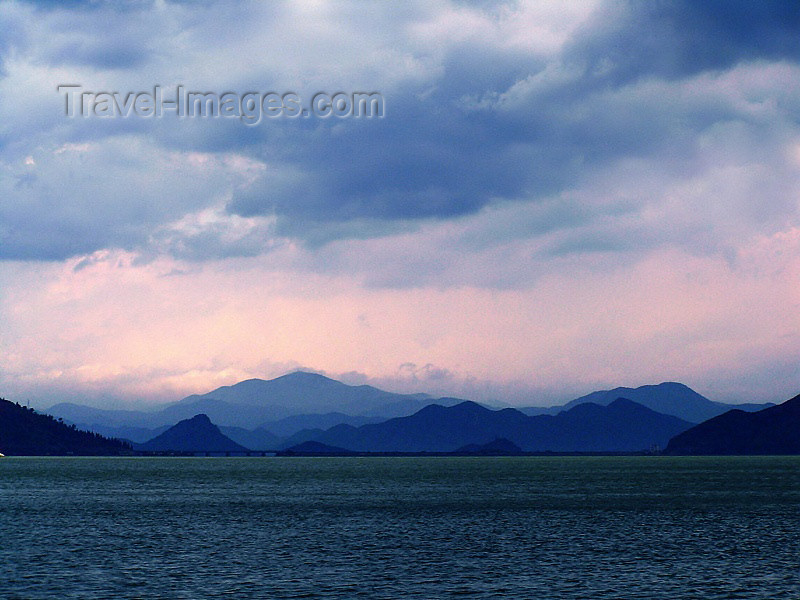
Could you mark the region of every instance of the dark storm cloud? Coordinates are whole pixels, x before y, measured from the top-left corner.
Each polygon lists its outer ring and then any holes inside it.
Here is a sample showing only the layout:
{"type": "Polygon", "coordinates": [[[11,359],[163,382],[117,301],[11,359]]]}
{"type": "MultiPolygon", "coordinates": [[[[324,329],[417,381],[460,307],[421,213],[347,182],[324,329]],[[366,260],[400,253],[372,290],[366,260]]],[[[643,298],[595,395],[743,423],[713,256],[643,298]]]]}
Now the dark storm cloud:
{"type": "Polygon", "coordinates": [[[92,3],[69,10],[70,6],[60,7],[50,18],[52,40],[42,52],[42,57],[48,64],[56,67],[63,66],[90,67],[100,71],[119,69],[146,68],[163,42],[149,10],[151,3],[137,2],[133,3],[92,3]]]}
{"type": "Polygon", "coordinates": [[[455,47],[445,61],[435,91],[421,100],[419,90],[409,89],[387,99],[392,118],[379,123],[353,123],[335,136],[323,125],[315,133],[315,142],[303,143],[299,159],[305,174],[289,184],[266,180],[238,192],[229,207],[232,212],[247,215],[277,212],[285,230],[296,236],[315,229],[312,224],[364,217],[382,219],[448,218],[475,212],[498,198],[540,198],[564,189],[589,171],[600,169],[625,156],[647,157],[670,147],[673,155],[681,155],[697,133],[719,123],[740,117],[728,103],[711,98],[693,102],[615,93],[620,87],[644,76],[674,80],[710,69],[723,69],[744,60],[797,59],[800,46],[800,7],[797,3],[693,2],[615,4],[601,12],[567,49],[560,66],[566,77],[502,110],[465,110],[464,98],[486,99],[509,90],[515,82],[546,75],[547,66],[538,60],[500,53],[493,54],[455,47]]]}
{"type": "Polygon", "coordinates": [[[567,59],[585,66],[588,78],[617,85],[646,76],[678,78],[712,69],[725,69],[741,61],[763,60],[786,60],[797,61],[800,57],[800,4],[793,0],[781,1],[751,2],[747,0],[712,0],[700,2],[689,0],[676,0],[664,2],[631,2],[609,3],[587,27],[566,52],[567,59]]]}
{"type": "Polygon", "coordinates": [[[39,9],[48,10],[71,11],[92,11],[103,10],[128,11],[145,9],[153,5],[153,0],[121,0],[117,1],[107,0],[22,0],[22,3],[33,6],[39,9]]]}
{"type": "Polygon", "coordinates": [[[132,40],[128,43],[122,45],[119,40],[106,40],[89,42],[79,41],[66,42],[54,49],[50,55],[50,61],[54,66],[71,65],[89,66],[100,69],[127,69],[147,64],[148,56],[142,50],[140,46],[140,40],[132,40]]]}
{"type": "MultiPolygon", "coordinates": [[[[414,5],[391,18],[356,7],[342,7],[367,42],[351,49],[352,31],[344,30],[321,43],[310,36],[297,44],[310,52],[341,53],[341,60],[325,73],[305,64],[287,78],[279,73],[297,54],[269,43],[266,27],[282,29],[283,5],[249,5],[259,10],[259,18],[243,19],[245,8],[204,1],[195,7],[167,5],[168,19],[149,3],[35,3],[48,37],[29,29],[0,37],[0,54],[14,48],[36,66],[97,71],[100,81],[122,72],[137,89],[199,78],[208,89],[226,90],[333,91],[337,81],[359,82],[350,91],[375,91],[360,82],[383,81],[387,115],[381,119],[277,119],[249,128],[237,120],[63,119],[56,114],[61,97],[13,115],[0,128],[0,155],[17,162],[6,173],[29,184],[15,188],[16,202],[1,206],[0,257],[55,259],[110,246],[141,250],[156,241],[165,251],[207,257],[259,253],[259,246],[250,235],[246,244],[225,245],[219,224],[185,239],[168,223],[217,203],[227,189],[226,206],[230,218],[275,217],[274,235],[300,239],[313,246],[339,239],[378,237],[428,221],[448,221],[479,213],[499,202],[540,203],[581,186],[626,160],[648,161],[668,173],[692,173],[699,136],[726,124],[741,122],[749,128],[748,143],[762,135],[766,150],[777,153],[774,128],[793,129],[798,121],[796,97],[778,98],[778,110],[762,124],[757,113],[729,99],[729,91],[682,90],[684,82],[705,72],[722,73],[738,64],[756,61],[797,62],[800,43],[800,10],[796,2],[611,2],[598,10],[559,52],[544,54],[467,37],[424,48],[407,33],[426,19],[426,5],[414,5]],[[64,193],[46,179],[48,161],[43,156],[27,174],[17,172],[30,144],[93,142],[100,153],[104,142],[126,136],[148,139],[148,151],[239,155],[266,165],[259,175],[240,180],[220,171],[198,188],[186,180],[188,171],[159,171],[158,181],[173,191],[184,185],[191,193],[173,193],[179,200],[159,209],[138,192],[151,173],[94,162],[113,176],[98,186],[86,172],[64,193]],[[370,51],[400,48],[394,59],[418,64],[411,72],[392,81],[395,64],[362,67],[370,51]],[[108,210],[88,211],[78,194],[98,192],[104,194],[108,210]],[[228,75],[241,61],[251,68],[228,75]],[[358,77],[340,78],[352,66],[358,77]]],[[[554,211],[548,224],[516,222],[513,236],[538,236],[543,231],[576,228],[551,247],[553,253],[641,248],[670,239],[671,229],[651,233],[620,226],[601,209],[592,209],[576,226],[573,215],[554,211]]],[[[768,86],[759,92],[765,105],[778,97],[768,86]]],[[[490,3],[484,16],[491,22],[500,8],[490,3]]],[[[13,9],[0,19],[21,19],[13,9]]],[[[50,165],[50,177],[58,177],[59,167],[50,165]]],[[[333,19],[332,31],[345,26],[333,19]]]]}
{"type": "Polygon", "coordinates": [[[479,115],[474,119],[453,104],[452,98],[430,98],[424,101],[396,96],[387,98],[387,105],[393,114],[380,121],[347,123],[340,132],[333,122],[322,124],[313,132],[299,134],[301,142],[295,142],[299,160],[295,164],[305,174],[286,186],[277,186],[268,179],[237,194],[231,206],[235,212],[248,215],[274,210],[291,219],[315,221],[336,221],[365,217],[391,220],[433,217],[445,218],[475,211],[493,196],[516,195],[526,181],[539,176],[540,170],[520,170],[519,150],[509,147],[506,139],[492,135],[497,129],[492,114],[485,119],[479,115]]]}

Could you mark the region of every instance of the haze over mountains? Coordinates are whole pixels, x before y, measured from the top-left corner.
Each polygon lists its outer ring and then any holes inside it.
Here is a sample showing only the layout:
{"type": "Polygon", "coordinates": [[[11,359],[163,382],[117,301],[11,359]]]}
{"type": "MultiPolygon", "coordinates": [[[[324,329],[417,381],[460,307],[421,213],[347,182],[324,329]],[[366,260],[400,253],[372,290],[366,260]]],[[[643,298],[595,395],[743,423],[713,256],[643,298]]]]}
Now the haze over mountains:
{"type": "Polygon", "coordinates": [[[606,406],[590,403],[582,404],[557,415],[528,416],[515,409],[492,410],[468,401],[449,407],[432,404],[412,415],[356,428],[348,425],[338,425],[311,439],[317,442],[354,451],[379,452],[451,452],[471,444],[483,445],[499,438],[508,440],[524,451],[545,452],[639,451],[655,446],[664,447],[674,435],[687,429],[691,424],[669,415],[660,414],[628,400],[619,399],[606,406]]]}
{"type": "MultiPolygon", "coordinates": [[[[109,410],[68,403],[55,404],[46,412],[86,429],[112,436],[142,441],[151,437],[154,430],[159,433],[177,422],[201,414],[206,414],[216,425],[251,429],[261,426],[277,436],[287,436],[305,428],[326,428],[338,423],[358,425],[413,413],[431,402],[431,397],[425,394],[396,394],[366,385],[351,386],[317,374],[298,371],[272,380],[253,379],[222,387],[202,395],[193,395],[155,411],[109,410]]],[[[439,403],[452,404],[461,401],[457,399],[440,399],[439,403]]]]}
{"type": "MultiPolygon", "coordinates": [[[[692,425],[673,416],[657,413],[629,400],[619,399],[606,406],[588,403],[577,406],[556,416],[528,416],[514,409],[490,410],[469,400],[450,407],[432,404],[409,416],[361,426],[337,425],[325,431],[308,432],[294,444],[288,439],[281,445],[295,452],[327,453],[336,452],[499,452],[504,446],[518,452],[633,452],[666,445],[673,436],[692,425]]],[[[242,452],[249,450],[265,450],[266,446],[240,445],[228,437],[203,414],[178,423],[148,442],[134,445],[136,450],[159,452],[242,452]]]]}
{"type": "Polygon", "coordinates": [[[434,399],[424,394],[396,394],[368,386],[350,386],[318,374],[297,372],[267,381],[255,379],[219,388],[206,394],[190,396],[157,411],[110,411],[71,404],[55,405],[50,412],[87,429],[136,442],[138,448],[155,450],[198,451],[197,440],[207,439],[211,452],[221,449],[280,450],[314,442],[319,445],[359,452],[450,452],[466,447],[480,448],[498,439],[525,452],[627,452],[667,446],[670,439],[710,416],[716,416],[731,409],[753,411],[773,405],[727,405],[709,400],[681,383],[670,383],[594,392],[558,407],[493,410],[475,403],[454,398],[434,399]]]}
{"type": "MultiPolygon", "coordinates": [[[[147,434],[160,427],[159,432],[181,420],[205,413],[217,425],[250,429],[262,427],[278,436],[288,436],[302,429],[326,428],[341,423],[357,426],[394,417],[407,416],[432,403],[451,406],[464,401],[457,398],[434,398],[426,394],[397,394],[366,385],[351,386],[318,374],[299,371],[270,380],[251,379],[229,386],[224,386],[202,395],[193,395],[154,411],[108,410],[68,403],[55,404],[47,412],[79,426],[110,434],[120,434],[124,428],[134,434],[147,434]]],[[[711,401],[680,383],[663,383],[637,388],[617,388],[613,390],[594,392],[561,406],[520,408],[527,415],[554,414],[586,402],[606,405],[620,397],[628,398],[656,411],[696,423],[734,408],[751,411],[766,407],[771,404],[730,405],[711,401]]]]}
{"type": "Polygon", "coordinates": [[[749,412],[753,412],[774,405],[770,403],[752,403],[733,405],[712,401],[683,384],[672,382],[665,382],[657,385],[647,385],[636,388],[620,387],[611,390],[597,391],[575,399],[562,406],[542,408],[538,407],[521,408],[522,412],[530,415],[545,414],[556,414],[562,410],[569,409],[581,404],[589,402],[605,406],[619,398],[626,398],[661,413],[674,416],[692,423],[699,423],[724,413],[733,408],[749,412]]]}
{"type": "Polygon", "coordinates": [[[271,380],[251,379],[229,386],[224,386],[206,394],[198,396],[194,395],[181,400],[179,404],[189,404],[204,399],[220,400],[232,404],[261,407],[270,409],[274,420],[299,414],[330,412],[337,411],[351,415],[378,416],[382,417],[408,413],[423,407],[431,397],[426,394],[400,394],[389,392],[367,385],[352,386],[315,373],[297,371],[271,380]]]}

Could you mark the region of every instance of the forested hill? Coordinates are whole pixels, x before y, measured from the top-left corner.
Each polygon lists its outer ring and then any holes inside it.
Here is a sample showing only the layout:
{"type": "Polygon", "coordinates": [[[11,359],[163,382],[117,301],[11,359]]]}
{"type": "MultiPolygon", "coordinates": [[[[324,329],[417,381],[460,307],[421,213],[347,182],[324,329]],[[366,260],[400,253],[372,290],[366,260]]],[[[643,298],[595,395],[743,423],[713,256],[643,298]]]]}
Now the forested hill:
{"type": "Polygon", "coordinates": [[[0,398],[0,453],[7,455],[114,455],[125,454],[131,451],[129,444],[118,440],[109,439],[94,433],[82,431],[63,423],[48,415],[38,414],[34,410],[0,398]]]}

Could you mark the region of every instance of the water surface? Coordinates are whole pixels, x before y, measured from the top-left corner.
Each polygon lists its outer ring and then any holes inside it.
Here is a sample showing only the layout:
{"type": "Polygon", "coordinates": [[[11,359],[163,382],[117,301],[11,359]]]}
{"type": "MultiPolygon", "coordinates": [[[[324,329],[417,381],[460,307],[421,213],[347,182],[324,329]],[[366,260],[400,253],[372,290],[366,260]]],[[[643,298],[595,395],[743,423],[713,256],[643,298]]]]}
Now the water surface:
{"type": "Polygon", "coordinates": [[[800,457],[688,458],[642,457],[569,457],[459,458],[0,458],[0,598],[339,598],[567,598],[571,599],[800,598],[800,457]]]}

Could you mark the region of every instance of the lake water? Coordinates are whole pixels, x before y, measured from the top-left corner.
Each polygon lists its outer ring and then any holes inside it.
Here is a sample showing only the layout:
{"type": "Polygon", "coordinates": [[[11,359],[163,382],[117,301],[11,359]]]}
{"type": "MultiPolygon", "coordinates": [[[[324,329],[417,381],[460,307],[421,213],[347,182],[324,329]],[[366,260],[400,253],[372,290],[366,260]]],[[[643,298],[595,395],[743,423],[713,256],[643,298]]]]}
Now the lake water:
{"type": "Polygon", "coordinates": [[[0,458],[0,599],[101,598],[264,598],[362,598],[677,599],[800,598],[800,457],[694,458],[638,457],[475,458],[0,458]]]}

